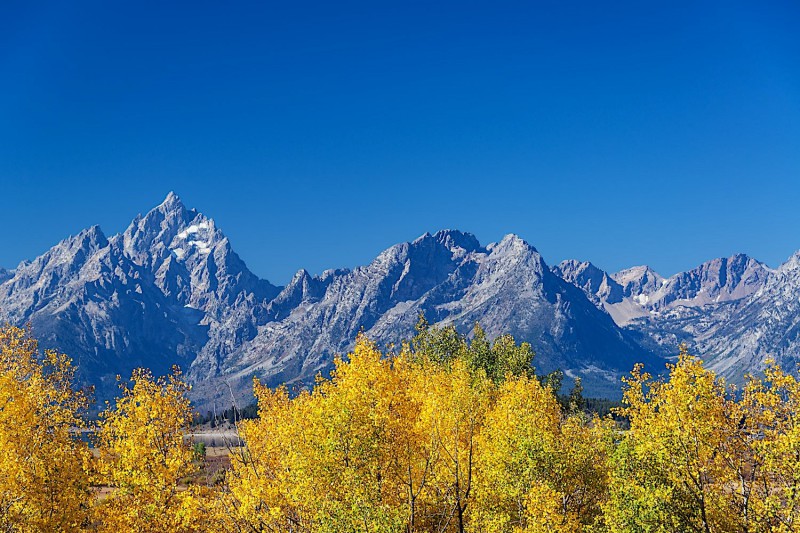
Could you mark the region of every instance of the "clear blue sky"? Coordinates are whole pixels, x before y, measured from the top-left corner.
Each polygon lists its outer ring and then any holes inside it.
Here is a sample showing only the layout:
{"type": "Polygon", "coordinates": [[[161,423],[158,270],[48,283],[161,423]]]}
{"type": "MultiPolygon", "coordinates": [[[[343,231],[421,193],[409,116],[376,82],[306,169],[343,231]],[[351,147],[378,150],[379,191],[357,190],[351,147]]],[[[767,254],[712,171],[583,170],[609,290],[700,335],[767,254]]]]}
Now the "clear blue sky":
{"type": "Polygon", "coordinates": [[[588,259],[611,271],[643,262],[668,275],[714,257],[745,251],[774,266],[800,247],[800,3],[724,1],[716,2],[336,2],[188,2],[165,7],[162,2],[2,2],[0,18],[0,265],[10,267],[37,255],[62,238],[98,222],[108,235],[122,230],[135,215],[159,203],[170,189],[218,222],[252,270],[276,283],[285,283],[300,266],[313,271],[365,263],[389,245],[447,227],[474,232],[485,244],[513,231],[538,247],[550,264],[571,257],[588,259]]]}

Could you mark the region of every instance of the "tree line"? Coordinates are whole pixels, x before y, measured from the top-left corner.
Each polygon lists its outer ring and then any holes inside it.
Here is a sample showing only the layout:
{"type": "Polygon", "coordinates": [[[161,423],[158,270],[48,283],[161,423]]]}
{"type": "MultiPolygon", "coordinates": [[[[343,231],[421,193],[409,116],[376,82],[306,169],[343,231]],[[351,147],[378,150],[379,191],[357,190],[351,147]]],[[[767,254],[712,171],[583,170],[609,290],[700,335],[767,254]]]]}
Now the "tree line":
{"type": "Polygon", "coordinates": [[[448,532],[746,532],[800,530],[800,428],[796,425],[800,387],[795,377],[769,362],[762,377],[751,376],[740,390],[728,386],[683,347],[664,377],[655,379],[637,365],[623,383],[623,404],[608,416],[587,415],[579,387],[559,398],[560,376],[535,374],[531,346],[506,335],[490,341],[479,328],[468,338],[451,327],[433,328],[421,322],[413,339],[387,354],[361,335],[349,356],[337,360],[330,378],[319,377],[313,389],[291,394],[284,388],[271,389],[255,381],[257,417],[236,422],[245,446],[230,449],[230,468],[214,482],[198,482],[203,463],[187,435],[195,417],[179,370],[163,378],[138,369],[95,424],[85,421],[86,395],[72,387],[73,368],[67,356],[50,350],[40,354],[28,331],[12,327],[0,328],[0,528],[6,531],[35,531],[448,532]],[[93,430],[93,447],[79,437],[80,430],[93,430]]]}

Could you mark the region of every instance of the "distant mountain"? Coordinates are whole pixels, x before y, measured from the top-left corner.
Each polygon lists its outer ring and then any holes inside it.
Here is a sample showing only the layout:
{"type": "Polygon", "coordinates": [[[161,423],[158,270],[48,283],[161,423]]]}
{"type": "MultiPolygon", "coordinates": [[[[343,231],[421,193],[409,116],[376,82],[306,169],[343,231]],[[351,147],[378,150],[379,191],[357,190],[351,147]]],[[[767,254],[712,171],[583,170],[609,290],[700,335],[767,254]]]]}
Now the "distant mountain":
{"type": "Polygon", "coordinates": [[[125,256],[149,272],[155,285],[163,295],[189,315],[198,317],[198,326],[203,330],[204,340],[201,345],[192,351],[192,362],[201,352],[210,369],[216,369],[218,360],[256,334],[256,327],[267,320],[267,306],[281,289],[254,275],[232,249],[227,238],[216,226],[213,220],[194,210],[187,210],[174,193],[170,193],[163,203],[142,217],[138,216],[123,233],[113,239],[114,245],[122,250],[125,256]]]}
{"type": "Polygon", "coordinates": [[[664,278],[645,265],[610,274],[588,262],[565,261],[551,269],[535,248],[513,234],[485,247],[471,234],[449,229],[392,246],[368,264],[351,270],[328,270],[317,276],[300,269],[286,287],[277,287],[251,273],[213,220],[186,206],[171,192],[160,206],[135,218],[124,232],[107,238],[97,225],[64,240],[40,256],[9,271],[0,268],[0,322],[31,324],[43,347],[60,349],[76,359],[80,382],[96,386],[99,401],[116,394],[116,375],[128,376],[134,367],[145,366],[160,374],[178,363],[194,385],[193,398],[201,408],[249,400],[254,375],[271,385],[309,386],[317,373],[329,370],[335,355],[348,352],[360,330],[384,346],[409,338],[421,312],[436,325],[452,324],[466,333],[478,322],[492,337],[508,331],[519,341],[529,341],[536,352],[535,365],[541,373],[560,368],[570,377],[582,377],[587,395],[619,396],[620,378],[638,361],[658,373],[679,342],[686,342],[716,370],[733,381],[741,381],[745,372],[758,371],[768,355],[793,369],[800,346],[800,254],[774,270],[743,254],[712,260],[692,270],[664,278]]]}
{"type": "Polygon", "coordinates": [[[700,307],[706,305],[739,300],[757,291],[765,282],[771,270],[763,264],[743,254],[738,254],[731,257],[715,259],[705,263],[694,269],[665,278],[646,266],[633,267],[614,274],[608,274],[590,263],[568,260],[554,268],[554,272],[580,288],[594,301],[611,314],[619,325],[623,326],[638,318],[676,307],[700,307]]]}
{"type": "Polygon", "coordinates": [[[711,293],[712,303],[704,303],[709,297],[707,291],[693,299],[694,305],[677,306],[646,321],[636,322],[631,325],[653,338],[662,338],[668,342],[680,339],[690,344],[696,352],[704,357],[708,366],[734,383],[740,383],[746,373],[759,372],[767,358],[776,359],[785,369],[796,371],[800,355],[800,252],[773,271],[751,260],[739,262],[741,272],[746,273],[740,277],[733,276],[728,284],[732,290],[711,293]]]}
{"type": "Polygon", "coordinates": [[[720,258],[704,263],[694,269],[664,279],[647,267],[637,267],[610,275],[588,263],[565,261],[556,269],[563,277],[583,289],[594,302],[614,317],[617,323],[631,333],[637,335],[640,343],[654,352],[668,355],[680,341],[688,343],[693,352],[704,358],[708,366],[735,383],[741,383],[746,373],[759,371],[768,357],[774,358],[786,368],[795,370],[800,352],[800,256],[796,254],[774,271],[760,262],[741,253],[727,258],[720,258]],[[614,290],[602,290],[601,285],[587,281],[605,278],[613,279],[621,288],[623,297],[619,298],[620,290],[609,281],[614,290]]]}
{"type": "Polygon", "coordinates": [[[450,230],[424,235],[414,241],[393,246],[379,255],[371,264],[352,270],[328,271],[316,278],[301,270],[269,306],[270,321],[260,327],[257,336],[245,342],[216,367],[224,370],[217,376],[201,355],[195,362],[190,373],[206,398],[228,391],[209,391],[222,378],[229,383],[248,383],[251,375],[261,376],[270,384],[302,382],[310,384],[317,373],[330,367],[333,355],[348,351],[360,329],[381,344],[396,343],[410,336],[421,312],[435,324],[452,324],[465,333],[479,322],[491,337],[505,332],[531,342],[537,354],[535,364],[542,372],[561,368],[570,376],[582,376],[588,392],[608,395],[619,394],[619,378],[636,360],[656,361],[645,352],[603,312],[597,309],[580,291],[552,273],[536,249],[512,234],[484,249],[473,235],[450,230]]]}
{"type": "Polygon", "coordinates": [[[561,278],[581,289],[595,305],[609,313],[618,324],[625,325],[628,314],[639,316],[644,313],[635,303],[639,303],[631,297],[631,290],[628,284],[624,287],[610,275],[589,262],[582,262],[575,260],[567,260],[554,267],[552,271],[561,278]],[[633,307],[633,312],[625,312],[629,307],[633,307]]]}
{"type": "Polygon", "coordinates": [[[536,365],[542,372],[562,368],[570,376],[582,376],[588,393],[619,395],[619,377],[638,360],[655,360],[579,290],[552,273],[537,250],[513,234],[484,248],[473,235],[457,231],[443,231],[388,248],[369,264],[352,270],[329,270],[316,277],[301,269],[286,287],[277,287],[251,273],[211,218],[185,207],[172,192],[161,204],[143,216],[137,216],[123,233],[107,238],[97,226],[66,239],[32,262],[22,264],[0,284],[0,320],[16,324],[31,323],[43,346],[59,348],[76,358],[81,382],[97,386],[97,397],[102,400],[116,393],[116,375],[128,375],[135,366],[146,366],[162,374],[174,364],[182,365],[195,387],[195,400],[202,405],[248,399],[254,375],[269,383],[310,384],[317,373],[330,368],[335,354],[347,353],[360,330],[382,344],[397,343],[410,336],[421,312],[436,324],[454,324],[465,333],[479,322],[491,337],[506,332],[532,343],[537,353],[536,365]]]}
{"type": "Polygon", "coordinates": [[[173,193],[164,202],[143,217],[137,217],[125,232],[109,239],[95,226],[63,241],[33,261],[20,264],[11,277],[0,284],[0,321],[19,325],[30,323],[43,346],[56,348],[71,355],[77,362],[79,380],[97,387],[97,398],[102,400],[117,393],[116,375],[129,375],[133,368],[144,365],[157,373],[166,373],[175,363],[187,369],[202,350],[225,350],[226,343],[238,335],[254,334],[259,317],[279,289],[253,275],[231,249],[227,239],[215,226],[214,222],[193,210],[187,210],[173,193]]]}
{"type": "Polygon", "coordinates": [[[104,398],[116,391],[115,376],[119,373],[129,373],[135,366],[146,366],[163,373],[173,364],[189,364],[192,355],[204,342],[203,330],[197,324],[198,318],[186,313],[167,298],[154,285],[150,273],[134,263],[106,239],[99,227],[95,226],[63,241],[32,262],[19,265],[14,276],[0,285],[0,320],[19,325],[30,323],[44,347],[53,347],[68,353],[76,360],[82,381],[96,385],[99,397],[104,398]]]}

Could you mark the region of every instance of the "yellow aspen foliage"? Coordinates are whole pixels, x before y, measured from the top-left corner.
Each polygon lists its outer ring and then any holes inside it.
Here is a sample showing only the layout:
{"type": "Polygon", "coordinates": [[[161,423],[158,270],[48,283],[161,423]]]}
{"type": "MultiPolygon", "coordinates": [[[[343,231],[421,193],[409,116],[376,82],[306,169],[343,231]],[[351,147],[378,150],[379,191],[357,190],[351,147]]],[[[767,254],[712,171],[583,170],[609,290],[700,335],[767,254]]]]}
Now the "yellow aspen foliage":
{"type": "Polygon", "coordinates": [[[408,474],[399,470],[407,465],[397,458],[398,441],[406,440],[404,423],[411,418],[407,386],[402,372],[392,369],[401,362],[384,359],[375,346],[361,338],[347,364],[338,359],[331,380],[319,380],[313,392],[305,392],[290,400],[285,390],[272,391],[256,383],[255,391],[259,402],[259,420],[242,422],[240,431],[248,448],[232,457],[232,468],[228,476],[229,495],[225,499],[226,514],[231,523],[240,524],[257,531],[400,531],[409,514],[403,505],[408,495],[403,483],[408,474]]]}
{"type": "Polygon", "coordinates": [[[583,526],[579,521],[577,515],[573,513],[565,512],[564,507],[564,494],[560,493],[544,482],[534,482],[527,491],[523,503],[524,507],[523,518],[520,525],[516,525],[511,528],[505,527],[500,528],[495,524],[488,525],[485,531],[511,531],[515,533],[573,533],[582,531],[583,526]]]}
{"type": "Polygon", "coordinates": [[[768,361],[762,380],[751,376],[742,393],[739,425],[740,431],[739,446],[743,451],[737,470],[737,481],[734,491],[740,516],[749,531],[770,531],[787,532],[800,530],[800,423],[797,418],[800,408],[800,385],[795,376],[786,373],[772,361],[768,361]]]}
{"type": "MultiPolygon", "coordinates": [[[[461,338],[445,335],[446,346],[435,341],[423,347],[406,345],[399,353],[386,356],[362,336],[346,360],[339,359],[330,379],[319,379],[314,390],[291,396],[283,387],[273,391],[255,382],[260,418],[239,424],[246,447],[232,455],[232,463],[221,499],[222,530],[318,532],[376,531],[389,532],[539,531],[546,527],[564,531],[587,527],[597,521],[607,476],[608,423],[590,423],[582,417],[564,418],[552,390],[523,371],[502,381],[486,373],[493,360],[482,341],[479,346],[489,364],[475,364],[474,354],[461,338]]],[[[497,346],[504,353],[518,352],[528,358],[529,347],[516,348],[509,338],[497,346]]]]}
{"type": "Polygon", "coordinates": [[[69,357],[54,351],[37,352],[37,343],[27,330],[14,327],[2,327],[0,331],[0,451],[0,530],[12,532],[57,531],[79,531],[86,525],[92,496],[87,472],[90,455],[87,445],[79,440],[77,432],[84,426],[79,414],[86,406],[86,397],[72,389],[73,370],[69,357]]]}
{"type": "Polygon", "coordinates": [[[245,449],[231,449],[231,470],[226,474],[227,490],[220,499],[223,530],[276,531],[308,531],[311,509],[303,507],[302,493],[294,485],[297,468],[294,464],[303,457],[297,455],[294,448],[304,433],[308,420],[298,415],[302,410],[299,405],[307,400],[307,392],[291,402],[285,388],[271,390],[255,382],[255,392],[258,402],[258,419],[239,422],[239,435],[248,444],[245,449]]]}
{"type": "Polygon", "coordinates": [[[543,531],[590,531],[602,524],[602,508],[608,488],[608,457],[611,446],[612,421],[596,419],[590,421],[583,415],[565,416],[550,387],[542,386],[536,378],[521,377],[507,379],[500,387],[482,432],[480,471],[477,488],[479,509],[475,521],[481,531],[497,532],[514,531],[536,532],[543,531]]]}
{"type": "Polygon", "coordinates": [[[156,380],[147,370],[136,370],[119,399],[102,414],[96,433],[96,458],[78,436],[87,399],[72,388],[73,369],[67,356],[49,350],[41,354],[27,330],[0,327],[0,503],[0,529],[7,531],[153,531],[533,533],[546,532],[788,532],[800,530],[800,381],[769,361],[761,377],[750,376],[742,390],[733,390],[683,347],[667,376],[655,380],[638,365],[626,381],[621,410],[629,427],[583,413],[579,384],[569,398],[557,397],[561,374],[537,379],[530,367],[532,349],[506,336],[490,342],[478,327],[468,339],[451,327],[437,330],[420,323],[418,336],[398,351],[384,354],[362,335],[349,356],[337,359],[330,380],[319,377],[313,390],[290,394],[284,387],[273,390],[255,382],[259,418],[238,424],[244,447],[230,449],[231,465],[222,484],[213,489],[191,483],[199,469],[188,436],[192,415],[187,386],[178,371],[156,380]]]}
{"type": "Polygon", "coordinates": [[[422,407],[418,422],[421,426],[421,432],[429,441],[429,445],[434,451],[431,473],[427,489],[428,510],[420,519],[420,526],[422,531],[466,531],[476,495],[475,482],[480,455],[479,437],[493,396],[494,385],[482,370],[473,374],[465,361],[456,358],[448,368],[436,368],[429,362],[417,367],[414,393],[422,407]]]}
{"type": "Polygon", "coordinates": [[[141,369],[134,371],[131,379],[132,385],[123,385],[122,396],[117,399],[114,407],[109,406],[102,414],[96,437],[96,445],[99,452],[99,481],[111,487],[112,491],[107,498],[99,502],[96,508],[96,522],[100,531],[179,532],[204,531],[208,511],[202,488],[195,486],[182,486],[185,478],[196,471],[191,444],[186,438],[192,417],[192,410],[186,395],[189,389],[176,367],[170,376],[154,379],[149,371],[141,369]]]}
{"type": "Polygon", "coordinates": [[[741,516],[737,511],[735,488],[738,481],[736,465],[742,457],[742,449],[736,446],[741,416],[738,405],[720,378],[702,366],[702,361],[689,355],[683,345],[677,363],[669,366],[669,380],[655,380],[636,366],[624,394],[624,407],[620,412],[630,419],[630,430],[626,432],[615,454],[608,518],[612,531],[682,531],[721,532],[742,530],[741,516]]]}

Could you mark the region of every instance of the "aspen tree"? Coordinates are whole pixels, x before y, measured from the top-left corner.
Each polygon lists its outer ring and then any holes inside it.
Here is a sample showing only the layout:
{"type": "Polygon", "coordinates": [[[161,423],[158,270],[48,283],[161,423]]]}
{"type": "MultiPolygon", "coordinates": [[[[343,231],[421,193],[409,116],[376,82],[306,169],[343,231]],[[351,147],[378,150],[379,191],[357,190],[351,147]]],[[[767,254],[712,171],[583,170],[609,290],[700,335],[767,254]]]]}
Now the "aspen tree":
{"type": "Polygon", "coordinates": [[[87,444],[78,438],[78,432],[85,426],[80,414],[87,404],[85,396],[72,388],[73,370],[70,358],[50,349],[39,355],[37,343],[27,330],[14,327],[0,328],[0,452],[0,529],[11,532],[58,531],[80,531],[88,522],[88,512],[93,496],[89,482],[90,453],[87,444]]]}

